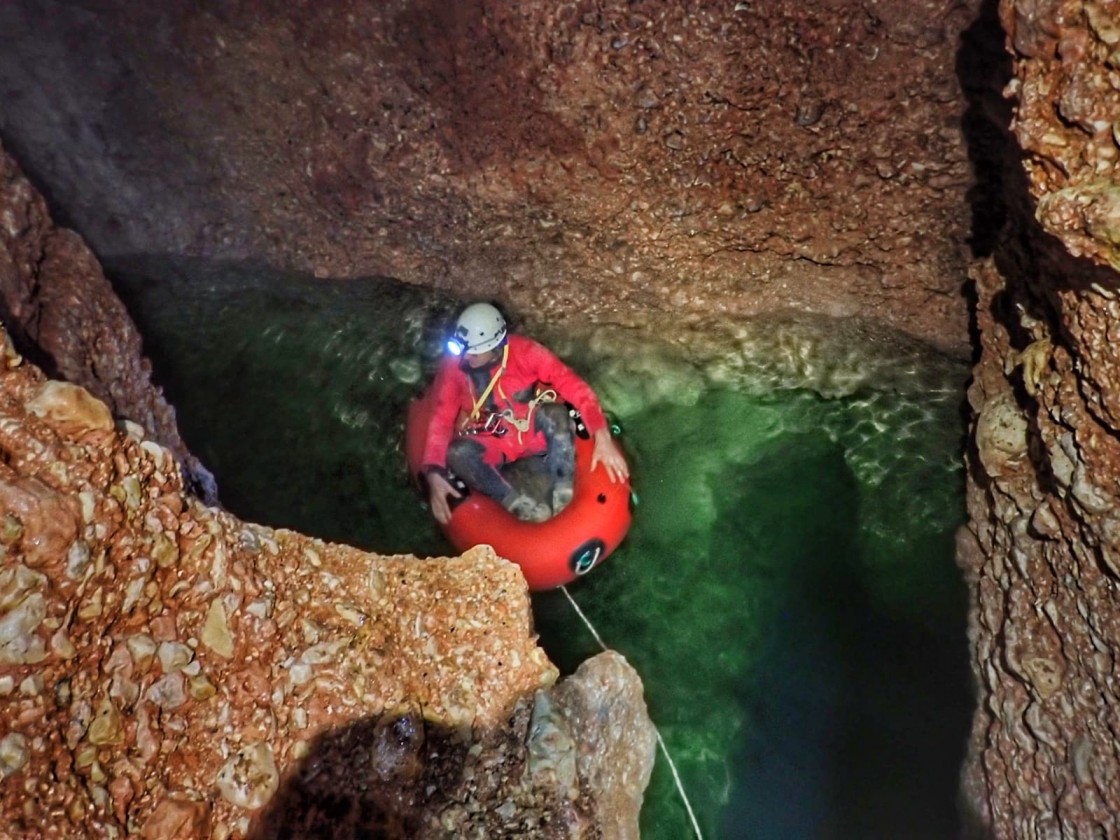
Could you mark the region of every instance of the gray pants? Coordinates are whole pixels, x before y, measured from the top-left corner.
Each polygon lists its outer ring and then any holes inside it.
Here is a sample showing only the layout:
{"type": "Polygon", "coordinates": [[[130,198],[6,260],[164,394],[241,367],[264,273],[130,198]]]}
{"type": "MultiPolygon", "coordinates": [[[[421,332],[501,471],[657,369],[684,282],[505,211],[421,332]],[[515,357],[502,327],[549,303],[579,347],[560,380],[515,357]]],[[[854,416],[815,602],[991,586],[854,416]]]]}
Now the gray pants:
{"type": "MultiPolygon", "coordinates": [[[[539,405],[533,415],[534,428],[543,434],[546,442],[545,453],[528,455],[517,462],[530,461],[530,472],[546,472],[551,488],[559,482],[572,482],[575,466],[574,425],[563,403],[545,403],[539,405]]],[[[502,470],[484,461],[485,447],[475,437],[465,436],[454,439],[448,448],[447,467],[470,487],[500,502],[504,501],[520,491],[511,484],[502,470]]],[[[511,430],[506,434],[517,434],[511,430]]]]}

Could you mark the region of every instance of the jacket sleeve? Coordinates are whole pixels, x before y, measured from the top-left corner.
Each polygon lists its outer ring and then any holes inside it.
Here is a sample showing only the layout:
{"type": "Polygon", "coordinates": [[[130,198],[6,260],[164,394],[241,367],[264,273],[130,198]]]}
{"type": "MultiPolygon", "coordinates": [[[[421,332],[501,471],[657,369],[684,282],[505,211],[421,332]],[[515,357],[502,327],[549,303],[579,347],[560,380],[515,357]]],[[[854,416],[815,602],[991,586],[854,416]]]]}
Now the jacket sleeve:
{"type": "Polygon", "coordinates": [[[465,387],[465,378],[454,361],[448,358],[439,368],[432,387],[435,397],[435,406],[428,428],[421,464],[422,469],[426,470],[432,468],[444,469],[446,464],[447,451],[455,431],[455,426],[462,404],[462,397],[465,387]]]}
{"type": "Polygon", "coordinates": [[[530,360],[539,381],[554,388],[561,399],[571,403],[580,413],[589,433],[594,434],[607,427],[607,422],[599,401],[591,387],[577,374],[550,351],[541,345],[527,338],[525,352],[530,360]]]}

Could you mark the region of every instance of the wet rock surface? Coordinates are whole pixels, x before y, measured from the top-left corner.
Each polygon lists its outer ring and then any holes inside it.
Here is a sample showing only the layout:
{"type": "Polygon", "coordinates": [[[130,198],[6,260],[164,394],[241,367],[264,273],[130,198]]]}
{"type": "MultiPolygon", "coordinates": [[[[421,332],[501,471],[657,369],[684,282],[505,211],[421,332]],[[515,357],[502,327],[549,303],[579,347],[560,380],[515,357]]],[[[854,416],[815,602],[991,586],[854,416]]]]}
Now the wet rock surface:
{"type": "Polygon", "coordinates": [[[0,53],[1,131],[12,149],[102,258],[137,252],[256,260],[331,277],[385,275],[474,295],[495,295],[544,322],[584,318],[678,332],[693,320],[790,308],[834,315],[860,313],[957,352],[968,347],[965,278],[972,178],[962,123],[964,103],[956,76],[961,35],[974,18],[978,2],[685,3],[436,1],[284,3],[250,0],[213,6],[15,0],[0,8],[7,49],[0,53]]]}
{"type": "Polygon", "coordinates": [[[977,836],[999,838],[1112,836],[1120,800],[1120,756],[1115,735],[1120,723],[1117,658],[1120,635],[1120,435],[1120,393],[1116,388],[1119,277],[1107,208],[1120,159],[1113,123],[1119,86],[1115,49],[1120,40],[1120,6],[1114,3],[1044,3],[1006,0],[999,6],[1014,62],[1008,91],[1016,108],[1006,140],[1010,164],[1005,173],[1010,221],[992,258],[974,266],[981,357],[968,395],[974,418],[968,495],[971,526],[958,537],[959,557],[973,593],[972,642],[979,696],[964,784],[977,836]],[[1014,157],[1019,145],[1025,153],[1022,166],[1014,157]]]}
{"type": "Polygon", "coordinates": [[[0,692],[0,824],[14,836],[187,838],[353,836],[358,829],[389,837],[631,837],[653,758],[653,737],[637,676],[619,655],[596,657],[552,694],[557,671],[534,642],[526,587],[517,569],[481,547],[459,558],[384,557],[242,522],[187,495],[173,455],[130,420],[114,426],[107,407],[82,389],[48,380],[4,339],[0,369],[0,692]],[[535,737],[534,703],[551,708],[548,738],[535,737]],[[562,785],[534,765],[571,767],[562,785]]]}

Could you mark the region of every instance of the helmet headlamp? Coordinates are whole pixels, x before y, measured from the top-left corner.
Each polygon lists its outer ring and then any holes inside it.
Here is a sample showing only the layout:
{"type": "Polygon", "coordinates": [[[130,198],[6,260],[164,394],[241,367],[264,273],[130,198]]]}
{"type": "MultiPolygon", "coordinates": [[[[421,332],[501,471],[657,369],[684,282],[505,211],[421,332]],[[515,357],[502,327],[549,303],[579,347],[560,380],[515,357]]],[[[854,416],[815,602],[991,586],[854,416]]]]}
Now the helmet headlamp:
{"type": "Polygon", "coordinates": [[[453,333],[446,342],[446,348],[451,355],[457,357],[467,354],[473,355],[485,353],[500,346],[506,340],[507,330],[505,319],[497,308],[487,303],[477,303],[469,306],[460,314],[453,333]]]}

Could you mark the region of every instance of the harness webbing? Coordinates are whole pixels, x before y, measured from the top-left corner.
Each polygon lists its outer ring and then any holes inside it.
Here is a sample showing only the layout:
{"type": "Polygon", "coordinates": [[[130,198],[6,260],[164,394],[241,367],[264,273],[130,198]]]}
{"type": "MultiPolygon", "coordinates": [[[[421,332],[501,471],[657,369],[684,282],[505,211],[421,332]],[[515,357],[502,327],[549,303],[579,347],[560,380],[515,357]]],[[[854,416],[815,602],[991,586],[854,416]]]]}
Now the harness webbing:
{"type": "Polygon", "coordinates": [[[503,348],[501,363],[491,378],[489,383],[483,393],[475,402],[468,418],[468,422],[472,422],[478,420],[482,408],[498,383],[507,366],[509,353],[509,347],[508,342],[503,348]]]}
{"type": "Polygon", "coordinates": [[[501,362],[480,397],[474,401],[471,412],[463,421],[463,427],[480,419],[483,408],[491,394],[497,389],[498,396],[508,407],[502,411],[496,412],[496,416],[513,426],[517,432],[519,442],[523,440],[523,435],[530,430],[533,414],[538,404],[543,401],[555,401],[557,397],[556,390],[546,389],[529,401],[527,416],[521,420],[515,416],[511,401],[502,388],[500,380],[508,366],[509,348],[508,342],[503,348],[501,362]]]}

